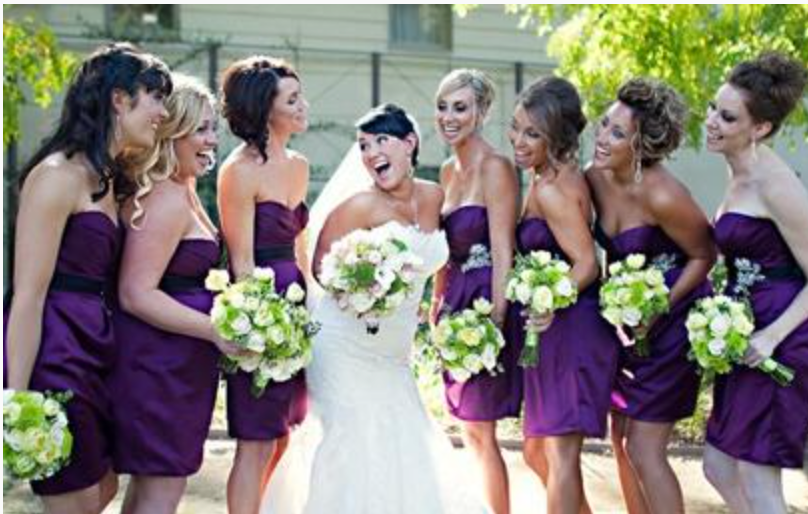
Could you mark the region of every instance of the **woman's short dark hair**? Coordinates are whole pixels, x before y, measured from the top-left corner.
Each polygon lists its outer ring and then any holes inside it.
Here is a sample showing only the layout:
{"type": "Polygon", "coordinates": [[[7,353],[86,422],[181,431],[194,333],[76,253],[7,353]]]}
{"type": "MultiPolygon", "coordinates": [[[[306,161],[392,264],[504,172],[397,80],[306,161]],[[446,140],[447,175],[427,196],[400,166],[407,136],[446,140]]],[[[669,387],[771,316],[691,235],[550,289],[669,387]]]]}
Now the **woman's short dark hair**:
{"type": "Polygon", "coordinates": [[[640,151],[642,165],[648,167],[663,160],[679,147],[685,134],[685,122],[687,115],[687,106],[677,91],[663,82],[645,78],[634,78],[623,84],[617,94],[617,100],[631,109],[637,128],[637,145],[634,149],[640,151]]]}
{"type": "Polygon", "coordinates": [[[166,95],[172,92],[172,82],[168,67],[158,58],[142,51],[129,43],[113,43],[99,48],[85,59],[74,76],[65,96],[59,121],[54,133],[44,142],[22,170],[20,181],[20,186],[35,166],[52,153],[62,151],[69,158],[79,151],[86,155],[93,169],[99,176],[100,190],[92,195],[93,202],[101,199],[108,193],[111,181],[124,178],[121,167],[109,153],[109,146],[114,133],[114,111],[112,103],[112,95],[115,90],[124,91],[134,99],[141,88],[148,93],[159,91],[166,95]]]}
{"type": "Polygon", "coordinates": [[[391,103],[387,103],[378,106],[372,109],[355,122],[356,129],[369,134],[388,134],[394,136],[399,139],[404,139],[411,134],[415,134],[417,139],[415,148],[411,157],[411,162],[413,166],[417,166],[420,143],[420,135],[415,121],[400,107],[391,103]]]}
{"type": "Polygon", "coordinates": [[[765,52],[754,60],[741,62],[733,68],[728,78],[730,84],[743,91],[747,109],[755,122],[771,122],[772,128],[767,137],[774,135],[780,128],[784,120],[801,99],[808,80],[808,73],[804,64],[778,52],[765,52]]]}
{"type": "Polygon", "coordinates": [[[264,160],[268,159],[266,148],[269,137],[268,121],[271,113],[273,103],[278,93],[279,83],[283,78],[292,78],[300,80],[295,70],[283,60],[260,55],[250,57],[234,62],[224,70],[222,77],[222,114],[227,120],[231,131],[246,143],[256,148],[264,160]]]}
{"type": "Polygon", "coordinates": [[[556,77],[544,77],[534,82],[521,92],[517,100],[518,104],[522,106],[543,137],[547,141],[549,154],[555,160],[559,162],[566,162],[573,158],[579,147],[579,137],[588,122],[582,110],[580,97],[574,85],[562,78],[556,77]]]}

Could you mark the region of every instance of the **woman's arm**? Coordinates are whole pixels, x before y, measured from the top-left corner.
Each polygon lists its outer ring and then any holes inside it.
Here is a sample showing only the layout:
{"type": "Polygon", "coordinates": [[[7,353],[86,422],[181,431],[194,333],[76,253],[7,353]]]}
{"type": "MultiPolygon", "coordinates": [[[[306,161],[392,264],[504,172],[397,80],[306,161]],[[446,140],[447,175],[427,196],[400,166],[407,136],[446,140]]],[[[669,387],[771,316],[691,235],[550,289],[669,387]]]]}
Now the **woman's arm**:
{"type": "MultiPolygon", "coordinates": [[[[433,277],[433,284],[432,295],[430,304],[429,319],[431,323],[437,323],[439,313],[442,306],[442,301],[445,294],[447,266],[443,266],[433,277]]],[[[441,189],[441,204],[438,209],[438,217],[442,216],[443,206],[445,202],[446,193],[450,179],[451,169],[451,164],[445,162],[441,167],[439,175],[439,186],[441,189]]]]}
{"type": "Polygon", "coordinates": [[[249,169],[235,162],[231,162],[224,165],[219,178],[217,199],[223,236],[227,248],[230,265],[236,278],[246,276],[252,273],[254,266],[254,241],[255,195],[256,187],[249,169]]]}
{"type": "MultiPolygon", "coordinates": [[[[307,252],[307,234],[304,229],[295,240],[295,250],[297,265],[302,272],[307,283],[311,280],[310,257],[307,252]]],[[[300,202],[305,201],[308,193],[310,171],[308,161],[301,154],[297,154],[295,161],[297,162],[294,175],[299,182],[298,186],[300,202]]]]}
{"type": "Polygon", "coordinates": [[[647,204],[650,211],[659,226],[683,251],[688,259],[683,271],[670,291],[670,304],[674,305],[705,280],[716,259],[716,250],[712,235],[712,229],[705,215],[684,186],[667,176],[658,176],[652,184],[647,184],[648,190],[647,204]]]}
{"type": "Polygon", "coordinates": [[[15,265],[13,280],[14,291],[8,321],[6,337],[8,364],[8,386],[13,389],[24,390],[28,388],[31,375],[41,344],[43,310],[49,285],[55,269],[62,237],[68,218],[80,203],[82,195],[89,197],[85,169],[65,163],[45,160],[28,177],[21,193],[20,206],[16,222],[15,265]]]}
{"type": "Polygon", "coordinates": [[[319,276],[323,257],[328,253],[333,243],[355,230],[374,226],[373,222],[374,212],[379,210],[372,193],[359,193],[346,200],[334,209],[329,215],[324,224],[317,241],[313,257],[313,268],[315,277],[319,276]]]}
{"type": "MultiPolygon", "coordinates": [[[[602,187],[600,183],[601,179],[596,170],[590,167],[584,171],[584,177],[592,203],[591,214],[594,215],[594,220],[591,224],[591,229],[596,231],[601,217],[599,195],[602,187]]],[[[598,279],[603,281],[606,277],[607,266],[608,260],[607,249],[601,246],[602,242],[598,242],[598,247],[600,247],[600,251],[596,251],[596,259],[600,269],[598,279]]]]}
{"type": "Polygon", "coordinates": [[[119,278],[119,297],[122,308],[127,312],[156,327],[169,332],[210,341],[224,351],[231,351],[230,345],[218,336],[207,314],[192,309],[178,302],[159,288],[159,284],[171,259],[193,220],[184,187],[173,183],[164,183],[157,186],[143,202],[147,215],[139,229],[129,228],[124,248],[119,278]]]}
{"type": "Polygon", "coordinates": [[[515,244],[515,231],[519,196],[518,181],[513,166],[506,158],[499,156],[492,156],[484,159],[482,174],[484,197],[489,219],[489,238],[491,243],[493,267],[491,288],[492,292],[492,302],[494,307],[491,317],[500,326],[504,323],[507,307],[505,292],[507,276],[512,267],[515,244]]]}
{"type": "MultiPolygon", "coordinates": [[[[808,193],[798,179],[794,176],[785,180],[769,181],[762,194],[762,201],[795,258],[804,276],[808,278],[808,193]]],[[[751,365],[756,365],[771,355],[777,346],[792,332],[808,319],[808,284],[806,284],[779,317],[765,328],[753,334],[747,361],[751,365]]]]}
{"type": "Polygon", "coordinates": [[[583,291],[598,278],[598,268],[593,239],[586,219],[572,192],[565,193],[560,186],[551,186],[538,189],[537,194],[542,210],[542,214],[547,222],[552,233],[565,255],[569,258],[572,268],[570,273],[579,290],[583,291]]]}

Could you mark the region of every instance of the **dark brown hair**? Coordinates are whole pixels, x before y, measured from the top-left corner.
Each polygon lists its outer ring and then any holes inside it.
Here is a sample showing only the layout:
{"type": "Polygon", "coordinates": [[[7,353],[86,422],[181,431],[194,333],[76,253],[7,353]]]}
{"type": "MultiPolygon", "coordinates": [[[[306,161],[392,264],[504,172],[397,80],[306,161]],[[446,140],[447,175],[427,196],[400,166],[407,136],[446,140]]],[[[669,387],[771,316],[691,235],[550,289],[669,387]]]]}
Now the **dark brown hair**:
{"type": "Polygon", "coordinates": [[[62,151],[69,158],[79,151],[86,155],[92,169],[99,177],[100,189],[92,195],[92,200],[97,201],[107,195],[112,182],[127,181],[120,165],[109,153],[110,142],[113,137],[115,113],[112,104],[112,95],[115,90],[124,91],[135,100],[139,88],[149,93],[158,91],[167,96],[172,92],[172,82],[168,67],[158,58],[128,43],[115,43],[100,47],[84,60],[72,79],[64,100],[60,117],[54,133],[41,145],[21,171],[20,187],[34,167],[52,153],[62,151]]]}
{"type": "Polygon", "coordinates": [[[617,93],[617,100],[631,108],[638,132],[635,150],[640,150],[642,166],[650,166],[659,162],[668,156],[679,147],[684,137],[687,106],[677,91],[663,82],[645,78],[634,78],[622,85],[617,93]]]}
{"type": "Polygon", "coordinates": [[[407,114],[405,110],[397,105],[390,103],[386,103],[373,108],[354,123],[357,130],[370,134],[388,134],[402,140],[411,134],[416,135],[416,144],[410,159],[413,166],[417,166],[420,143],[420,136],[417,124],[412,117],[407,114]]]}
{"type": "Polygon", "coordinates": [[[752,61],[744,61],[734,67],[728,78],[729,83],[744,92],[745,104],[752,118],[757,122],[771,122],[772,128],[767,137],[774,135],[780,128],[784,120],[795,107],[803,94],[808,76],[805,65],[780,53],[774,52],[765,52],[752,61]]]}
{"type": "Polygon", "coordinates": [[[580,96],[573,84],[563,78],[553,77],[545,77],[534,82],[521,92],[516,102],[523,107],[547,143],[550,156],[555,160],[561,162],[568,162],[579,148],[579,137],[586,125],[587,121],[582,109],[580,96]]]}
{"type": "Polygon", "coordinates": [[[227,119],[231,131],[238,137],[258,150],[265,162],[268,158],[266,147],[269,137],[268,122],[274,100],[278,93],[279,81],[284,78],[292,78],[300,80],[294,69],[283,60],[265,56],[252,56],[233,63],[224,70],[222,77],[222,116],[227,119]]]}

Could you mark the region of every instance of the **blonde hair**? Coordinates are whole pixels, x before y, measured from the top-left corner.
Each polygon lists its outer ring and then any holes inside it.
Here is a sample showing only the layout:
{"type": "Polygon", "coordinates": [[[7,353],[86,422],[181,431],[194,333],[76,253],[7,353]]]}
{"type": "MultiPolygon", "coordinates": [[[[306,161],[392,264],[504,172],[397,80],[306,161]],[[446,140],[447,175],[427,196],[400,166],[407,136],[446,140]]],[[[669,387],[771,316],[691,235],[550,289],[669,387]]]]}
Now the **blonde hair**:
{"type": "Polygon", "coordinates": [[[140,201],[151,192],[155,184],[170,178],[177,170],[179,165],[174,146],[174,142],[196,131],[201,126],[205,105],[215,110],[215,99],[210,90],[197,78],[175,72],[171,74],[174,87],[172,94],[167,99],[165,105],[168,115],[157,131],[155,146],[145,151],[127,155],[125,162],[126,168],[134,171],[137,175],[134,180],[138,188],[133,198],[134,210],[130,224],[133,228],[138,229],[137,221],[145,216],[145,210],[140,201]]]}
{"type": "Polygon", "coordinates": [[[479,122],[481,124],[485,121],[495,98],[495,87],[493,82],[482,70],[462,68],[453,70],[442,79],[438,87],[436,98],[438,98],[466,87],[470,87],[474,95],[479,122]]]}

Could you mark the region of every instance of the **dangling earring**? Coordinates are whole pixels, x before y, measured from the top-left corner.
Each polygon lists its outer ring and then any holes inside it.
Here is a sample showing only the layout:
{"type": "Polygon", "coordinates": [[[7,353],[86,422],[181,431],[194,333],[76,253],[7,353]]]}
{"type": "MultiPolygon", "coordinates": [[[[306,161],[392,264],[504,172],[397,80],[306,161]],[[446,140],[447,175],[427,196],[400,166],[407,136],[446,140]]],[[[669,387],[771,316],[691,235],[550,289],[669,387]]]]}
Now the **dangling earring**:
{"type": "Polygon", "coordinates": [[[640,129],[638,124],[636,133],[632,139],[631,144],[633,150],[634,158],[634,162],[633,160],[635,171],[634,176],[634,180],[635,184],[640,184],[642,180],[642,162],[641,147],[639,142],[640,134],[640,129]]]}
{"type": "Polygon", "coordinates": [[[752,157],[753,161],[757,161],[758,160],[757,147],[757,141],[754,137],[752,140],[752,157]]]}
{"type": "Polygon", "coordinates": [[[114,138],[117,144],[123,139],[122,132],[120,120],[120,116],[116,114],[114,123],[113,132],[114,138]]]}

